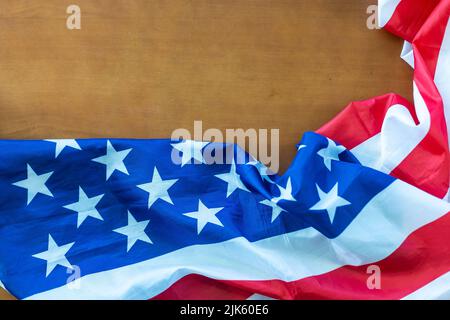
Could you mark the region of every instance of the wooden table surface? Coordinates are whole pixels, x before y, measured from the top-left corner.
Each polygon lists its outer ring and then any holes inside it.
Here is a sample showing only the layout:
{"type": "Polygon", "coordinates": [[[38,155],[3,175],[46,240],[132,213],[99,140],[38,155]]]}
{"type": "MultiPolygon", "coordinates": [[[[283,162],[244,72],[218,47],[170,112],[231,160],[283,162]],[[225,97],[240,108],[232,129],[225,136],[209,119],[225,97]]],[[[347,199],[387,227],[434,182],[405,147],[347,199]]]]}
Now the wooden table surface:
{"type": "Polygon", "coordinates": [[[0,0],[0,139],[109,137],[168,138],[176,127],[192,129],[194,120],[202,120],[204,128],[280,129],[280,147],[281,169],[286,169],[295,153],[294,146],[305,131],[317,129],[351,101],[364,99],[389,92],[396,92],[410,99],[412,92],[412,71],[399,57],[402,41],[384,31],[370,30],[366,27],[367,7],[377,0],[69,0],[0,0]],[[66,7],[76,3],[81,9],[81,30],[67,30],[66,25],[66,7]]]}

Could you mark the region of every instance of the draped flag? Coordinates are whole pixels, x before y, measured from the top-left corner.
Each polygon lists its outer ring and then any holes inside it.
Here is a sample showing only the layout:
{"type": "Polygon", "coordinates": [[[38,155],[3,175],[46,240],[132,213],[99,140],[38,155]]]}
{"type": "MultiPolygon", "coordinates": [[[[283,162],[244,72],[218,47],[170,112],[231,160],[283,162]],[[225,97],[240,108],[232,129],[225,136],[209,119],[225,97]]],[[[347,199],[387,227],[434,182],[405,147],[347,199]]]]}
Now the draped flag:
{"type": "MultiPolygon", "coordinates": [[[[401,57],[414,68],[414,104],[393,93],[363,101],[353,102],[332,120],[317,131],[349,148],[362,164],[399,178],[431,194],[449,201],[450,160],[449,154],[450,84],[450,0],[379,0],[379,20],[381,27],[406,40],[401,57]]],[[[450,250],[448,244],[450,237],[446,234],[450,228],[449,221],[439,220],[433,223],[430,234],[415,232],[388,258],[380,260],[377,264],[384,270],[385,280],[381,290],[369,290],[363,285],[368,265],[357,266],[349,264],[329,272],[301,279],[295,285],[295,298],[345,299],[436,298],[450,298],[450,250]],[[421,279],[419,285],[414,281],[421,279]]],[[[165,292],[163,297],[205,298],[210,297],[244,298],[263,297],[252,293],[245,287],[219,285],[213,280],[198,276],[192,276],[184,279],[165,292]],[[204,290],[188,290],[189,287],[201,288],[204,290]],[[209,292],[204,295],[198,291],[209,292]]],[[[272,291],[265,291],[266,287],[254,285],[259,293],[279,298],[281,295],[270,295],[272,291]]]]}
{"type": "Polygon", "coordinates": [[[450,299],[450,205],[448,198],[450,175],[449,135],[450,103],[450,0],[384,0],[379,3],[381,25],[406,41],[402,56],[414,69],[414,103],[394,94],[352,103],[316,133],[306,133],[298,145],[295,159],[284,175],[271,175],[262,164],[234,145],[191,141],[106,139],[23,141],[0,141],[0,284],[18,298],[29,299],[350,299],[450,299]],[[380,269],[381,283],[376,289],[366,283],[371,265],[380,269]],[[227,163],[208,163],[204,154],[227,158],[227,163]],[[173,162],[173,154],[181,155],[181,163],[173,162]],[[70,275],[79,275],[79,280],[69,283],[70,275]]]}
{"type": "MultiPolygon", "coordinates": [[[[304,292],[306,296],[319,295],[321,291],[311,290],[299,280],[323,274],[350,265],[356,266],[377,262],[394,254],[399,247],[415,245],[410,233],[434,234],[427,225],[435,220],[447,223],[450,204],[382,172],[363,166],[346,148],[316,133],[307,133],[298,147],[298,153],[291,166],[283,176],[267,175],[260,164],[232,145],[210,144],[188,141],[172,142],[168,140],[95,140],[1,141],[0,169],[1,175],[0,251],[2,282],[16,297],[33,299],[100,298],[146,299],[157,296],[195,275],[225,281],[224,285],[279,298],[301,298],[304,292]],[[210,145],[215,153],[233,154],[231,164],[175,164],[171,158],[172,150],[180,150],[184,159],[203,161],[202,155],[210,145]],[[67,283],[68,272],[79,271],[82,277],[78,287],[67,283]],[[243,164],[238,164],[236,159],[244,159],[243,164]]],[[[355,275],[353,292],[367,288],[365,278],[360,279],[355,275]]],[[[448,245],[434,248],[448,258],[448,245]]],[[[397,266],[410,272],[414,269],[412,262],[397,266]]],[[[414,278],[413,288],[420,286],[422,278],[414,278]]],[[[397,290],[403,293],[407,289],[400,285],[397,290]]],[[[434,247],[434,237],[426,244],[434,247]]]]}
{"type": "Polygon", "coordinates": [[[414,105],[397,95],[391,94],[350,104],[345,110],[322,128],[318,132],[341,143],[351,150],[363,164],[397,177],[441,198],[448,196],[450,171],[450,165],[448,130],[450,119],[450,27],[449,23],[450,0],[380,0],[379,20],[386,29],[406,40],[402,56],[414,69],[414,105]]]}

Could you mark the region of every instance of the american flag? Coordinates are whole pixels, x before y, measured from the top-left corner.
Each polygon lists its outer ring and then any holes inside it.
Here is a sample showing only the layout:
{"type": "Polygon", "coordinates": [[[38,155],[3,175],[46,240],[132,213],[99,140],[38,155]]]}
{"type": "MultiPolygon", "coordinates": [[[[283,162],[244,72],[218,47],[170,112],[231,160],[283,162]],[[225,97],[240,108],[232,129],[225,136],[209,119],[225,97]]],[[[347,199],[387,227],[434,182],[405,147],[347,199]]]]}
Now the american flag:
{"type": "Polygon", "coordinates": [[[16,297],[24,299],[397,299],[450,298],[450,204],[448,200],[450,172],[448,121],[450,114],[450,0],[381,0],[379,22],[388,30],[406,40],[402,56],[414,69],[414,104],[394,93],[353,103],[316,133],[306,133],[297,146],[297,155],[284,175],[270,174],[265,166],[235,145],[190,141],[109,139],[82,139],[26,141],[0,141],[0,278],[2,285],[16,297]],[[204,152],[208,149],[234,155],[228,163],[205,164],[204,152]],[[375,264],[381,272],[381,285],[375,289],[367,285],[368,268],[375,264]],[[78,286],[68,280],[74,273],[80,276],[78,286]],[[181,163],[175,163],[172,158],[174,152],[181,156],[181,163]]]}

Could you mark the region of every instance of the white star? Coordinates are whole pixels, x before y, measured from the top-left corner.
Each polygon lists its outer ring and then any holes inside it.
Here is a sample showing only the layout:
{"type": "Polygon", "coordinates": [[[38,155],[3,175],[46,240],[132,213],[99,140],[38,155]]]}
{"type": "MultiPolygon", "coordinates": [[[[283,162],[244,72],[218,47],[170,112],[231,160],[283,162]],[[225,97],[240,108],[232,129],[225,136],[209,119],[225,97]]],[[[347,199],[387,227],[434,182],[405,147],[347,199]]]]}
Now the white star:
{"type": "Polygon", "coordinates": [[[123,161],[127,156],[132,149],[129,149],[118,151],[114,148],[110,141],[108,139],[107,146],[106,155],[102,156],[92,159],[92,161],[100,163],[106,165],[106,180],[108,180],[115,170],[122,172],[128,175],[128,171],[123,161]]]}
{"type": "Polygon", "coordinates": [[[327,193],[321,190],[321,188],[317,185],[316,185],[318,193],[320,199],[315,205],[310,208],[310,210],[326,210],[330,219],[330,222],[333,223],[334,221],[336,210],[339,207],[345,206],[351,204],[350,202],[343,198],[338,195],[338,183],[336,183],[331,190],[327,193]]]}
{"type": "Polygon", "coordinates": [[[274,174],[269,168],[259,161],[253,158],[251,162],[245,163],[248,165],[252,165],[256,168],[260,175],[262,179],[270,183],[274,183],[270,177],[270,175],[272,175],[274,174]]]}
{"type": "Polygon", "coordinates": [[[271,201],[275,203],[277,203],[282,200],[291,201],[296,201],[292,194],[292,188],[291,179],[289,176],[286,186],[286,188],[281,187],[280,185],[276,185],[278,188],[280,192],[280,196],[276,197],[274,197],[271,201]]]}
{"type": "Polygon", "coordinates": [[[59,154],[60,154],[65,147],[70,147],[79,150],[81,150],[81,148],[75,139],[47,139],[44,141],[52,142],[56,144],[55,149],[55,158],[57,158],[59,154]]]}
{"type": "Polygon", "coordinates": [[[33,257],[44,260],[46,260],[47,264],[46,269],[46,278],[52,272],[57,265],[60,265],[72,269],[72,266],[65,256],[72,246],[73,246],[74,242],[65,245],[59,246],[57,244],[54,240],[50,234],[49,235],[48,246],[48,250],[37,254],[33,255],[33,257]]]}
{"type": "Polygon", "coordinates": [[[327,138],[328,142],[328,146],[318,151],[317,154],[322,157],[325,165],[330,172],[331,170],[331,161],[334,160],[339,161],[339,154],[345,151],[347,149],[343,146],[337,146],[335,142],[327,138]]]}
{"type": "Polygon", "coordinates": [[[285,210],[280,207],[275,203],[267,199],[259,202],[264,205],[269,206],[272,208],[272,213],[271,222],[273,223],[278,217],[281,213],[282,212],[286,212],[286,210],[285,210]]]}
{"type": "Polygon", "coordinates": [[[173,148],[181,152],[182,152],[181,166],[184,166],[186,164],[191,163],[192,158],[193,159],[200,163],[204,163],[204,159],[202,153],[202,149],[210,142],[204,142],[189,140],[185,140],[175,144],[171,144],[173,148]]]}
{"type": "Polygon", "coordinates": [[[240,178],[240,176],[236,171],[236,167],[234,159],[233,158],[231,165],[230,171],[228,173],[220,174],[214,176],[228,183],[227,188],[227,199],[236,189],[240,189],[244,191],[250,192],[242,182],[240,178]]]}
{"type": "Polygon", "coordinates": [[[88,216],[101,220],[104,220],[100,214],[96,208],[95,208],[105,194],[95,196],[91,198],[88,197],[81,187],[79,187],[79,198],[78,202],[77,202],[64,206],[64,208],[74,211],[78,213],[77,222],[77,228],[81,225],[88,216]]]}
{"type": "Polygon", "coordinates": [[[13,183],[13,185],[26,189],[27,189],[27,206],[38,193],[53,197],[53,195],[45,184],[50,177],[54,172],[49,172],[38,176],[28,163],[27,164],[27,179],[26,179],[13,183]]]}
{"type": "Polygon", "coordinates": [[[126,226],[113,230],[113,231],[121,234],[127,236],[127,253],[138,240],[148,243],[153,244],[153,243],[149,237],[145,232],[145,230],[150,221],[151,220],[146,220],[138,222],[128,210],[128,223],[126,226]]]}
{"type": "Polygon", "coordinates": [[[187,213],[184,213],[184,215],[197,220],[197,233],[200,234],[200,233],[207,224],[210,223],[223,227],[223,225],[220,220],[216,217],[216,214],[221,211],[225,207],[213,208],[207,208],[199,199],[198,211],[191,212],[187,213]]]}
{"type": "Polygon", "coordinates": [[[148,183],[137,185],[137,187],[149,193],[148,200],[148,208],[150,208],[156,200],[160,199],[165,201],[173,205],[173,202],[167,190],[172,187],[179,179],[162,180],[160,175],[155,165],[153,173],[152,181],[148,183]]]}

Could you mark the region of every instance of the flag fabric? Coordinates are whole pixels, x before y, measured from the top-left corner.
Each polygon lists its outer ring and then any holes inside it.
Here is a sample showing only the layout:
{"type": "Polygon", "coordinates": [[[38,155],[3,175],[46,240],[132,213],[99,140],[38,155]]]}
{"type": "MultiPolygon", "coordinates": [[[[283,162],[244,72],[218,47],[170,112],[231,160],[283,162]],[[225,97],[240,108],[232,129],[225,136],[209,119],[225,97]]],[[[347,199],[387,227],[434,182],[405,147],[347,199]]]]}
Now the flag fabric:
{"type": "Polygon", "coordinates": [[[318,132],[341,143],[351,150],[363,164],[393,175],[426,191],[441,198],[448,196],[450,171],[450,166],[448,130],[450,121],[450,30],[449,20],[450,10],[450,1],[410,0],[381,0],[380,4],[379,21],[389,30],[407,40],[402,55],[414,68],[414,105],[394,93],[364,101],[354,102],[330,122],[321,128],[318,132]]]}
{"type": "Polygon", "coordinates": [[[113,139],[22,141],[0,141],[0,283],[16,297],[24,299],[416,299],[450,299],[450,204],[448,200],[450,170],[448,122],[450,118],[450,0],[382,0],[380,4],[380,24],[406,42],[401,56],[414,68],[414,103],[394,94],[352,103],[316,133],[306,133],[298,145],[295,159],[284,175],[271,175],[265,166],[234,145],[189,141],[113,139]],[[369,282],[372,268],[379,270],[381,282],[375,289],[369,282]]]}
{"type": "MultiPolygon", "coordinates": [[[[427,225],[434,221],[447,221],[450,204],[398,179],[362,165],[346,148],[319,134],[307,133],[298,146],[298,154],[283,176],[268,175],[261,164],[233,145],[163,140],[89,140],[1,141],[1,185],[0,242],[1,280],[8,290],[19,298],[42,299],[145,299],[161,296],[185,277],[199,276],[224,281],[223,285],[272,297],[289,299],[318,294],[297,281],[350,265],[355,266],[376,262],[391,256],[401,246],[415,246],[415,239],[409,236],[414,232],[428,234],[432,232],[427,225]],[[230,164],[205,164],[205,153],[233,155],[230,164]],[[67,276],[77,273],[81,276],[78,288],[67,276]],[[181,153],[181,164],[172,162],[173,149],[181,153]]],[[[354,290],[369,290],[365,279],[355,278],[354,290]]],[[[432,247],[447,258],[449,246],[432,247]]],[[[423,283],[419,276],[410,286],[416,288],[423,283]]],[[[414,260],[401,266],[410,273],[414,260]]],[[[408,290],[401,285],[393,295],[408,290]]]]}

